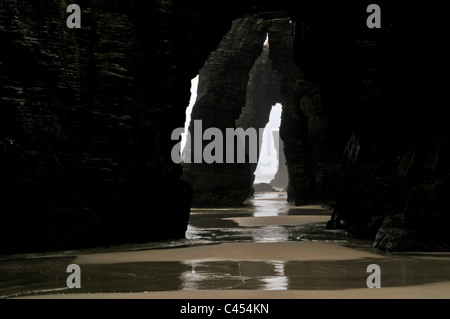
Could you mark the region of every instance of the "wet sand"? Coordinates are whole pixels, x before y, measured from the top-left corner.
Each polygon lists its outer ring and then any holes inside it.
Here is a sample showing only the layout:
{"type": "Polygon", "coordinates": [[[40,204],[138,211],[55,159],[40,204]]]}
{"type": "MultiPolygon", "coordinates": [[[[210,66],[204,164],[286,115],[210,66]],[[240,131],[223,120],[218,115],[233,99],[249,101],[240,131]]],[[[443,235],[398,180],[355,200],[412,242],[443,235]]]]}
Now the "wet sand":
{"type": "Polygon", "coordinates": [[[309,242],[277,242],[275,243],[230,243],[182,248],[91,254],[80,255],[70,262],[79,264],[88,278],[97,277],[97,286],[88,283],[87,292],[75,294],[68,290],[46,294],[42,290],[37,296],[28,296],[24,298],[75,299],[251,299],[445,299],[450,298],[450,256],[446,254],[417,254],[394,256],[390,256],[347,247],[335,243],[309,242]],[[366,287],[366,266],[374,263],[379,264],[382,270],[382,287],[370,289],[366,287]],[[120,287],[137,287],[129,278],[119,279],[117,273],[135,277],[143,286],[140,292],[114,292],[120,287]],[[104,278],[98,278],[101,270],[104,278]],[[160,291],[144,290],[153,288],[160,291]]]}
{"type": "Polygon", "coordinates": [[[390,254],[373,249],[368,241],[354,241],[342,238],[339,232],[330,232],[325,229],[325,224],[330,215],[330,209],[318,206],[293,207],[286,204],[283,194],[262,194],[260,198],[242,209],[193,209],[186,241],[153,243],[148,247],[142,246],[101,249],[85,252],[81,251],[67,252],[50,256],[34,256],[30,258],[7,258],[0,261],[0,298],[7,298],[128,299],[296,299],[302,298],[319,299],[401,299],[450,298],[450,253],[412,253],[390,254]],[[64,286],[67,275],[65,268],[72,263],[80,265],[82,272],[82,288],[75,291],[64,286]],[[381,269],[381,288],[366,288],[367,268],[368,264],[378,264],[381,269]]]}
{"type": "Polygon", "coordinates": [[[183,248],[163,249],[144,251],[81,255],[73,262],[80,265],[87,264],[101,264],[143,262],[170,261],[186,261],[195,260],[199,261],[218,260],[287,260],[294,261],[317,260],[351,260],[361,258],[384,258],[383,256],[374,254],[345,247],[337,244],[333,244],[309,242],[278,242],[274,243],[230,243],[183,248]]]}
{"type": "Polygon", "coordinates": [[[370,289],[366,288],[338,290],[290,290],[278,291],[256,290],[213,290],[179,291],[147,292],[141,293],[113,293],[105,294],[101,293],[95,294],[74,294],[44,295],[24,298],[43,299],[450,299],[450,281],[437,283],[400,287],[376,288],[370,289]]]}
{"type": "Polygon", "coordinates": [[[331,218],[328,216],[306,215],[299,216],[276,216],[260,217],[256,218],[252,217],[244,217],[230,218],[225,220],[232,220],[236,222],[241,226],[248,227],[260,226],[277,225],[303,225],[315,223],[325,223],[331,218]]]}

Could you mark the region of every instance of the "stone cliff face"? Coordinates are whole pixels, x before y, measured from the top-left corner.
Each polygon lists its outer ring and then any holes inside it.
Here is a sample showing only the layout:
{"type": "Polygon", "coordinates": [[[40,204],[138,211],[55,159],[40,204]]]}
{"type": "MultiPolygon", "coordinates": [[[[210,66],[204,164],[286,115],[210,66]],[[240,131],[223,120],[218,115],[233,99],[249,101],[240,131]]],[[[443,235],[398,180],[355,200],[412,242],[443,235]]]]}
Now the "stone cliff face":
{"type": "Polygon", "coordinates": [[[278,134],[277,134],[273,136],[274,140],[274,142],[277,146],[276,145],[276,149],[278,152],[278,169],[274,177],[271,181],[270,183],[273,187],[278,188],[282,190],[286,190],[289,182],[289,177],[286,164],[286,159],[284,153],[284,145],[278,134]]]}
{"type": "MultiPolygon", "coordinates": [[[[263,51],[254,64],[250,72],[246,95],[246,102],[242,110],[240,117],[236,121],[236,127],[240,127],[246,130],[250,128],[257,128],[258,138],[258,149],[260,151],[263,137],[261,133],[268,123],[272,106],[278,102],[280,98],[279,78],[277,73],[273,70],[271,61],[269,57],[270,48],[268,43],[264,45],[263,51]]],[[[255,178],[254,174],[257,167],[257,163],[250,163],[250,169],[252,173],[251,177],[251,186],[255,178]]],[[[247,145],[246,150],[250,147],[247,145]]],[[[259,152],[258,157],[259,160],[259,152]]]]}
{"type": "Polygon", "coordinates": [[[323,109],[320,89],[306,77],[295,61],[294,39],[297,28],[293,21],[287,18],[272,19],[269,35],[271,46],[270,56],[273,64],[273,68],[277,71],[280,77],[280,101],[283,107],[280,129],[280,134],[283,144],[289,176],[288,199],[298,205],[310,203],[327,202],[333,197],[340,170],[340,155],[336,150],[336,138],[333,127],[328,123],[328,115],[323,109]]]}
{"type": "Polygon", "coordinates": [[[306,14],[298,13],[294,54],[297,65],[302,69],[306,78],[320,88],[323,110],[330,126],[335,128],[336,150],[342,154],[342,174],[337,188],[334,218],[330,225],[343,225],[348,235],[373,239],[375,247],[392,250],[448,249],[450,244],[448,233],[449,217],[444,208],[444,194],[450,191],[448,180],[449,165],[443,163],[448,157],[448,130],[445,123],[439,119],[442,115],[442,81],[437,77],[443,62],[443,48],[440,39],[445,29],[440,19],[440,13],[436,5],[420,1],[404,4],[404,11],[401,4],[381,1],[383,25],[381,29],[367,29],[363,17],[358,14],[368,4],[362,3],[351,8],[340,3],[329,4],[325,13],[320,5],[312,5],[306,14]],[[340,26],[333,29],[330,25],[340,26]]]}
{"type": "Polygon", "coordinates": [[[159,238],[184,236],[189,212],[191,193],[190,186],[179,180],[182,168],[172,163],[170,134],[173,128],[183,126],[184,110],[189,97],[190,80],[230,26],[226,7],[204,5],[205,11],[222,13],[223,19],[204,15],[184,4],[167,1],[152,2],[142,1],[85,1],[79,3],[82,9],[82,29],[68,29],[66,25],[66,5],[62,2],[3,1],[0,5],[0,98],[0,192],[1,206],[0,253],[71,248],[80,246],[141,241],[159,238]]]}
{"type": "MultiPolygon", "coordinates": [[[[249,75],[256,60],[261,55],[266,34],[266,25],[262,19],[244,18],[233,21],[232,28],[222,40],[216,51],[212,53],[199,73],[199,82],[196,102],[191,113],[191,124],[189,129],[192,140],[203,140],[194,133],[193,124],[195,120],[201,120],[203,130],[210,128],[218,128],[222,133],[223,143],[225,147],[226,128],[236,128],[235,122],[239,117],[246,102],[247,87],[249,82],[249,75]]],[[[193,185],[194,192],[193,203],[194,207],[205,207],[240,206],[247,197],[253,180],[252,166],[248,160],[243,163],[237,163],[237,158],[231,163],[226,163],[227,151],[231,151],[225,148],[221,163],[185,163],[183,179],[193,185]]],[[[248,124],[243,117],[238,124],[247,125],[260,124],[251,122],[250,114],[247,114],[248,124]]],[[[252,77],[259,76],[254,71],[252,77]]],[[[195,149],[195,141],[190,148],[195,149]]],[[[191,156],[191,162],[193,162],[195,157],[191,156]]]]}
{"type": "MultiPolygon", "coordinates": [[[[191,116],[191,121],[202,119],[203,131],[210,127],[219,128],[225,137],[225,128],[264,128],[268,121],[271,107],[278,102],[284,104],[280,131],[291,183],[289,189],[289,198],[297,204],[324,201],[328,200],[333,196],[340,169],[340,153],[335,152],[333,132],[328,126],[326,117],[322,109],[319,89],[306,80],[302,72],[295,64],[293,54],[294,26],[288,17],[278,17],[264,20],[248,18],[234,20],[232,28],[221,42],[217,51],[213,52],[200,72],[198,97],[191,116]],[[261,52],[262,43],[266,33],[269,37],[269,45],[261,52]]],[[[194,186],[194,206],[239,206],[247,197],[253,183],[256,163],[234,164],[212,164],[202,163],[184,164],[184,179],[194,186]]],[[[195,138],[192,127],[189,134],[195,138]]]]}
{"type": "MultiPolygon", "coordinates": [[[[192,193],[191,186],[180,179],[183,166],[172,163],[170,152],[176,142],[170,139],[172,129],[183,126],[185,109],[188,103],[190,79],[202,68],[195,118],[203,120],[206,126],[233,127],[251,113],[249,73],[262,52],[265,35],[269,32],[270,46],[269,59],[279,87],[279,96],[271,93],[267,97],[283,104],[281,131],[289,175],[289,198],[297,204],[320,202],[334,203],[335,211],[328,227],[345,227],[347,235],[373,239],[376,247],[391,250],[449,250],[450,215],[446,210],[445,195],[450,193],[449,136],[443,104],[445,88],[440,73],[448,55],[444,48],[445,20],[437,2],[418,0],[406,2],[378,1],[382,11],[382,29],[368,29],[365,22],[368,2],[340,1],[234,1],[82,1],[82,29],[66,28],[66,4],[56,1],[5,1],[0,5],[0,253],[74,248],[88,245],[132,242],[185,235],[192,193]]],[[[212,166],[195,180],[196,167],[185,167],[185,174],[197,194],[212,205],[233,205],[245,199],[253,179],[251,166],[244,163],[238,167],[212,166]]],[[[262,109],[257,118],[263,119],[268,102],[255,102],[256,109],[262,109]]]]}

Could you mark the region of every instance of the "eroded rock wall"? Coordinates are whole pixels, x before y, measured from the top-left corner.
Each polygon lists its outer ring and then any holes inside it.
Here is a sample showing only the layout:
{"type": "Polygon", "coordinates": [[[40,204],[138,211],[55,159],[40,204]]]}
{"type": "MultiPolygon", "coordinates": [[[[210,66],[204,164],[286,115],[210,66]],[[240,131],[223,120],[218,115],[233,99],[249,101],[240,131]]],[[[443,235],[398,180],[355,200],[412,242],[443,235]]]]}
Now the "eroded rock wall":
{"type": "Polygon", "coordinates": [[[229,27],[232,19],[228,7],[204,2],[202,10],[190,3],[175,1],[81,1],[81,29],[67,29],[66,3],[58,1],[1,1],[0,6],[0,195],[0,253],[61,249],[91,245],[145,241],[157,238],[182,237],[186,228],[190,206],[191,190],[188,184],[179,180],[182,168],[171,161],[170,152],[175,141],[170,141],[170,134],[174,128],[183,126],[185,106],[188,102],[190,80],[197,72],[210,52],[214,50],[229,27]]]}
{"type": "Polygon", "coordinates": [[[289,200],[298,205],[315,203],[328,202],[333,199],[335,192],[340,171],[341,154],[336,151],[336,137],[328,119],[329,115],[324,111],[320,90],[317,85],[310,81],[296,63],[294,53],[294,42],[297,22],[285,17],[270,20],[269,37],[271,45],[270,55],[274,68],[280,76],[280,93],[283,109],[280,130],[290,181],[288,191],[289,200]]]}
{"type": "Polygon", "coordinates": [[[448,130],[442,107],[443,95],[443,81],[438,77],[444,60],[444,50],[440,39],[444,36],[445,28],[438,4],[424,1],[400,2],[379,1],[382,11],[382,29],[368,29],[365,22],[366,16],[360,14],[369,3],[327,3],[327,9],[323,10],[323,3],[312,4],[292,17],[297,23],[294,50],[295,60],[307,79],[320,89],[323,109],[331,126],[335,128],[335,135],[338,142],[336,150],[342,154],[343,168],[337,191],[334,220],[330,224],[342,224],[350,236],[375,239],[375,247],[392,250],[448,249],[450,240],[446,229],[450,226],[449,215],[446,211],[443,193],[449,193],[448,172],[448,130]]]}
{"type": "MultiPolygon", "coordinates": [[[[233,27],[223,40],[218,50],[211,55],[200,72],[198,96],[191,118],[191,127],[194,120],[201,119],[203,131],[210,127],[220,128],[224,132],[227,127],[253,128],[258,130],[267,124],[270,113],[271,106],[280,101],[283,105],[283,110],[280,131],[290,177],[289,198],[297,204],[328,201],[334,195],[340,170],[340,155],[333,147],[335,143],[333,133],[327,123],[327,114],[323,114],[319,89],[306,79],[301,71],[295,63],[293,55],[294,35],[294,24],[287,16],[269,19],[261,19],[247,18],[236,20],[233,27]],[[267,32],[269,36],[269,44],[256,61],[254,56],[260,52],[262,38],[267,32]],[[259,38],[255,43],[252,34],[247,34],[250,27],[259,32],[259,38]],[[255,62],[248,77],[248,69],[251,62],[255,62]],[[241,104],[246,95],[245,107],[241,104]],[[245,60],[251,53],[253,58],[245,60]],[[231,123],[238,116],[236,123],[231,123]]],[[[194,206],[234,206],[242,204],[247,195],[247,191],[253,183],[256,164],[232,164],[184,163],[184,179],[194,186],[194,206]]],[[[192,127],[190,136],[194,138],[192,127]]]]}
{"type": "Polygon", "coordinates": [[[255,167],[249,163],[248,159],[243,163],[237,163],[237,158],[231,163],[226,163],[227,152],[226,143],[226,128],[235,128],[237,124],[245,126],[250,125],[261,125],[249,112],[245,118],[239,118],[246,104],[247,88],[254,80],[254,76],[249,85],[249,75],[255,62],[262,53],[268,27],[263,19],[243,18],[234,20],[231,29],[223,39],[216,51],[212,52],[199,74],[199,83],[196,102],[191,113],[190,135],[192,152],[189,156],[191,163],[184,162],[183,179],[193,185],[194,192],[193,203],[194,207],[207,207],[240,206],[247,197],[254,178],[253,173],[255,167]],[[196,120],[201,120],[202,128],[202,133],[209,128],[217,128],[222,132],[223,152],[222,162],[207,163],[203,160],[199,163],[195,163],[194,152],[196,140],[203,143],[203,148],[209,141],[202,141],[202,137],[196,136],[193,126],[196,120]]]}
{"type": "MultiPolygon", "coordinates": [[[[264,129],[268,122],[272,108],[280,99],[279,77],[277,72],[273,70],[271,61],[269,57],[270,48],[269,43],[264,45],[263,51],[254,64],[250,72],[246,95],[246,103],[238,120],[236,120],[236,127],[242,127],[245,131],[249,128],[256,128],[258,136],[258,161],[261,150],[264,129]]],[[[250,167],[252,174],[250,188],[250,194],[253,194],[252,186],[254,182],[257,163],[250,163],[250,167]]],[[[269,132],[267,137],[271,138],[271,132],[269,132]]],[[[245,146],[248,150],[249,145],[245,146]]]]}
{"type": "MultiPolygon", "coordinates": [[[[445,13],[438,1],[377,1],[382,9],[382,29],[367,29],[366,22],[368,1],[240,1],[185,1],[177,0],[141,1],[82,1],[82,29],[66,28],[66,3],[58,1],[19,1],[5,0],[0,2],[0,219],[0,253],[71,248],[94,244],[141,241],[168,236],[181,237],[186,227],[190,201],[189,186],[179,180],[183,168],[171,162],[170,151],[176,142],[169,139],[172,129],[183,126],[185,109],[188,103],[190,82],[237,18],[280,20],[280,26],[272,25],[271,62],[280,77],[280,98],[283,105],[282,133],[290,178],[290,197],[298,204],[324,200],[335,195],[335,213],[330,226],[343,226],[349,235],[373,239],[376,247],[393,250],[448,249],[450,220],[446,207],[446,196],[449,192],[449,138],[445,102],[446,83],[442,80],[447,59],[445,13]],[[287,16],[293,23],[288,32],[281,25],[287,16]],[[334,187],[336,171],[341,178],[334,187]],[[342,161],[342,172],[337,168],[342,161]]],[[[226,118],[222,124],[232,127],[245,104],[246,75],[260,52],[245,36],[247,53],[238,58],[231,48],[220,51],[237,58],[233,65],[242,69],[236,78],[224,77],[203,90],[219,90],[223,84],[230,109],[210,108],[207,117],[215,125],[214,118],[226,118]]],[[[251,181],[251,172],[246,166],[237,182],[242,191],[251,181]]],[[[266,31],[261,31],[256,37],[261,47],[266,31]]],[[[229,190],[217,189],[218,194],[229,190]]]]}
{"type": "Polygon", "coordinates": [[[289,182],[289,177],[287,168],[286,163],[286,159],[284,153],[284,146],[283,142],[279,136],[279,132],[275,133],[277,134],[273,134],[274,144],[275,142],[278,158],[278,169],[274,177],[270,182],[270,185],[276,188],[283,190],[287,190],[289,182]]]}

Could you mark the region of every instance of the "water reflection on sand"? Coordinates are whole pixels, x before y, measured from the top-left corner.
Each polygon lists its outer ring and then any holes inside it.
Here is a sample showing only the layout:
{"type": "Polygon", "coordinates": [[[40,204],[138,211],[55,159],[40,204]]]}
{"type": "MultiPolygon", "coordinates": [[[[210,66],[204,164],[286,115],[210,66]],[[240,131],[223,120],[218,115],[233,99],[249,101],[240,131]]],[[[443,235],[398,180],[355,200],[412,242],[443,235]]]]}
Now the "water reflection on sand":
{"type": "Polygon", "coordinates": [[[288,289],[289,280],[284,271],[285,261],[270,260],[263,262],[251,262],[247,261],[227,262],[210,262],[184,261],[183,264],[188,265],[189,269],[181,274],[181,290],[223,289],[250,289],[273,290],[284,290],[288,289]]]}
{"type": "Polygon", "coordinates": [[[330,232],[325,229],[325,223],[332,210],[319,206],[294,207],[286,203],[286,193],[258,193],[241,208],[213,209],[193,209],[185,239],[174,241],[165,241],[77,251],[2,257],[0,261],[0,297],[6,297],[70,293],[96,293],[184,291],[265,290],[309,291],[366,288],[366,266],[375,262],[382,268],[382,287],[400,287],[450,281],[450,253],[417,253],[389,254],[373,249],[370,241],[343,238],[340,232],[330,232]],[[79,263],[82,270],[82,288],[75,291],[66,288],[66,266],[72,263],[79,263]]]}

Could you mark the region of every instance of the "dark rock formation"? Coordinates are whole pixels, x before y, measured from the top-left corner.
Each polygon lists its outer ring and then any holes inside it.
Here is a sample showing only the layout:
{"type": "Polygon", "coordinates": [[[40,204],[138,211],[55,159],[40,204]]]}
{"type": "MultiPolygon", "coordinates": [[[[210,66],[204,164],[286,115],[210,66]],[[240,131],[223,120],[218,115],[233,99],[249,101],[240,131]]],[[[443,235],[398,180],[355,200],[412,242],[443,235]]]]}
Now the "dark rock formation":
{"type": "MultiPolygon", "coordinates": [[[[366,23],[368,2],[342,1],[192,1],[170,0],[82,1],[82,29],[67,29],[65,22],[67,17],[65,4],[58,2],[0,1],[0,201],[0,253],[72,248],[89,245],[144,241],[158,238],[183,236],[189,214],[191,187],[180,179],[182,167],[173,163],[170,154],[175,141],[170,140],[172,129],[183,126],[185,109],[188,103],[190,81],[208,58],[202,72],[211,80],[202,81],[194,117],[203,120],[206,127],[234,127],[245,105],[250,70],[261,53],[265,34],[269,32],[271,68],[277,73],[283,112],[280,130],[289,174],[289,199],[298,204],[328,201],[336,204],[333,219],[328,225],[344,227],[348,235],[373,239],[377,248],[393,250],[447,250],[450,245],[450,218],[445,205],[446,194],[450,193],[449,135],[444,102],[446,89],[441,74],[448,56],[445,44],[447,26],[443,11],[436,1],[378,1],[382,11],[382,29],[368,29],[366,23]]],[[[240,204],[245,198],[253,179],[251,165],[245,163],[234,166],[209,165],[206,173],[194,181],[195,167],[184,167],[196,194],[215,206],[240,204]]]]}
{"type": "MultiPolygon", "coordinates": [[[[266,34],[266,23],[261,19],[246,18],[233,21],[232,28],[223,39],[216,51],[212,53],[199,73],[199,82],[196,102],[191,113],[190,135],[192,140],[196,139],[193,124],[195,120],[201,120],[203,130],[214,127],[220,129],[224,138],[226,128],[234,128],[246,102],[247,87],[249,83],[249,74],[257,58],[261,55],[266,34]]],[[[193,185],[194,192],[193,207],[205,207],[238,206],[242,204],[247,197],[254,179],[253,172],[257,165],[250,165],[248,160],[244,163],[225,163],[227,149],[223,151],[223,163],[184,163],[183,179],[193,185]]],[[[250,113],[246,115],[237,122],[241,127],[248,125],[265,125],[268,120],[268,113],[264,123],[255,123],[250,113]]],[[[257,77],[257,73],[253,72],[253,78],[257,77]]],[[[190,146],[195,149],[195,142],[190,146]]],[[[191,162],[195,159],[190,156],[191,162]]],[[[245,151],[248,153],[248,146],[245,151]]]]}
{"type": "Polygon", "coordinates": [[[254,193],[255,192],[277,192],[277,190],[272,187],[269,183],[256,183],[258,184],[253,184],[254,193]]]}
{"type": "Polygon", "coordinates": [[[281,189],[286,190],[288,185],[289,179],[288,172],[286,164],[286,159],[284,153],[284,146],[283,141],[280,139],[278,131],[277,134],[273,134],[274,141],[276,146],[275,147],[278,153],[278,168],[276,173],[274,177],[270,182],[273,187],[281,189]]]}
{"type": "Polygon", "coordinates": [[[449,215],[444,208],[444,193],[449,193],[448,176],[450,163],[443,164],[449,154],[447,125],[442,120],[443,84],[437,73],[443,62],[442,38],[444,29],[438,8],[423,1],[416,1],[404,5],[383,1],[378,4],[382,7],[384,24],[381,29],[366,29],[364,17],[357,13],[364,9],[365,4],[355,5],[354,9],[340,3],[329,4],[325,13],[322,6],[311,6],[307,14],[298,16],[295,49],[295,60],[308,79],[320,88],[323,109],[331,126],[335,127],[336,149],[338,153],[345,149],[348,139],[353,135],[343,157],[343,169],[337,192],[334,219],[330,224],[343,225],[350,236],[375,239],[375,247],[391,250],[411,250],[448,249],[450,241],[448,235],[449,215]],[[332,24],[339,28],[329,28],[332,24]]]}
{"type": "Polygon", "coordinates": [[[272,21],[269,35],[271,46],[270,56],[274,67],[280,76],[281,102],[283,109],[280,130],[280,135],[283,142],[283,147],[289,174],[288,199],[298,204],[302,204],[318,202],[326,202],[333,198],[340,169],[340,154],[336,152],[334,128],[329,124],[328,117],[323,108],[320,89],[308,80],[296,63],[294,57],[294,24],[290,19],[280,18],[272,21]]]}
{"type": "Polygon", "coordinates": [[[388,155],[368,159],[363,146],[359,147],[354,136],[350,143],[344,160],[346,164],[338,195],[338,200],[330,227],[344,227],[349,235],[356,237],[375,238],[374,247],[395,251],[414,250],[448,250],[450,237],[447,230],[450,222],[446,207],[445,194],[449,192],[448,167],[441,161],[448,161],[449,152],[447,140],[428,134],[418,145],[414,151],[406,153],[402,156],[388,155]]]}
{"type": "MultiPolygon", "coordinates": [[[[280,130],[290,178],[292,179],[290,190],[290,199],[298,204],[326,200],[333,196],[340,167],[340,154],[335,152],[332,136],[334,132],[328,128],[326,118],[322,112],[319,90],[305,79],[301,71],[295,64],[293,56],[293,25],[289,18],[281,17],[267,20],[242,19],[235,20],[232,28],[222,41],[218,49],[209,58],[200,72],[198,97],[191,116],[191,121],[201,118],[204,130],[210,127],[216,127],[225,132],[226,127],[257,128],[264,128],[268,121],[271,106],[280,101],[284,105],[280,130]],[[261,51],[261,42],[267,32],[269,36],[269,45],[255,62],[255,58],[261,51]],[[249,36],[249,31],[259,34],[259,38],[249,36]],[[248,69],[253,62],[253,66],[248,77],[248,69]],[[229,124],[240,114],[235,124],[229,124]],[[245,108],[241,103],[246,95],[245,108]]],[[[194,186],[194,206],[239,206],[247,197],[254,179],[256,163],[241,165],[194,163],[184,164],[184,179],[194,186]]],[[[192,138],[195,138],[191,127],[190,131],[192,138]]]]}
{"type": "MultiPolygon", "coordinates": [[[[268,43],[264,46],[263,51],[254,64],[250,72],[247,88],[245,105],[242,109],[239,119],[236,120],[236,127],[240,127],[246,130],[249,128],[256,128],[258,135],[258,150],[261,151],[261,147],[263,136],[260,134],[268,123],[272,107],[280,100],[279,93],[280,91],[278,74],[273,70],[271,61],[269,57],[270,48],[268,43]]],[[[251,183],[253,184],[255,178],[254,174],[257,167],[257,163],[250,163],[251,172],[253,173],[251,183]]],[[[259,160],[259,152],[258,157],[259,160]]]]}
{"type": "Polygon", "coordinates": [[[184,109],[189,99],[189,81],[229,27],[228,8],[215,4],[204,4],[206,15],[186,3],[134,1],[82,1],[82,29],[68,29],[66,25],[66,8],[63,2],[45,2],[2,1],[0,5],[0,98],[0,198],[1,202],[0,253],[73,248],[88,245],[146,241],[157,238],[182,237],[186,228],[190,204],[190,185],[179,180],[181,167],[172,163],[170,156],[172,145],[170,134],[173,128],[182,126],[184,109]],[[223,18],[211,17],[215,13],[223,18]]]}

